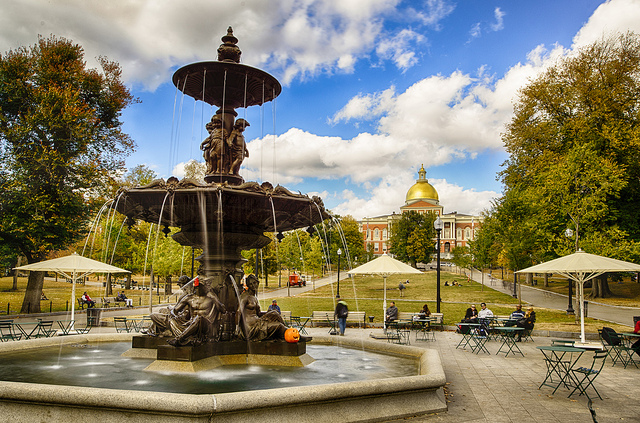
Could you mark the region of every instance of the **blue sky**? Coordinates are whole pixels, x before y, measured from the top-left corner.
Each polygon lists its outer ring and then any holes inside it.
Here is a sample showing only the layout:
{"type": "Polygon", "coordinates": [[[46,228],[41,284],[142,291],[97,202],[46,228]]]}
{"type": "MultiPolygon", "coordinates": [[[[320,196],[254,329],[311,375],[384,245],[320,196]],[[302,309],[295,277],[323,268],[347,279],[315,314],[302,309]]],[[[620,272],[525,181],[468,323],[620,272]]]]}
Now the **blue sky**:
{"type": "Polygon", "coordinates": [[[128,1],[60,0],[4,0],[0,17],[0,52],[36,42],[38,34],[64,36],[83,46],[89,66],[95,66],[95,57],[103,55],[122,64],[124,80],[141,103],[132,106],[123,113],[124,128],[137,143],[137,151],[126,160],[129,168],[143,163],[156,171],[160,177],[181,176],[183,164],[192,159],[202,161],[199,145],[205,134],[204,126],[215,110],[177,94],[170,77],[177,68],[194,61],[215,60],[217,47],[228,26],[232,26],[242,52],[242,63],[263,69],[278,78],[284,90],[274,103],[237,111],[252,124],[245,133],[250,153],[240,172],[244,179],[279,183],[291,190],[322,196],[328,209],[359,218],[400,211],[406,192],[415,181],[420,164],[424,164],[429,181],[434,185],[447,212],[480,213],[503,189],[496,178],[506,157],[500,136],[510,119],[518,89],[557,60],[608,34],[630,30],[640,32],[640,0],[553,0],[549,1],[489,0],[245,0],[241,2],[149,0],[128,1]]]}

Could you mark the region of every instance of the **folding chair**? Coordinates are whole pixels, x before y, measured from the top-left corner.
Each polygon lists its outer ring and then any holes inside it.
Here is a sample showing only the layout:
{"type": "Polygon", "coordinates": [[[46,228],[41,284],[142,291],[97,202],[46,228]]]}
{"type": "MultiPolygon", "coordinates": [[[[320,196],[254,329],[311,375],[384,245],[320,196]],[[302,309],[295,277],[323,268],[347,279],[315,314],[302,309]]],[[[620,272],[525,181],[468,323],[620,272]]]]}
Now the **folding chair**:
{"type": "Polygon", "coordinates": [[[117,333],[125,332],[129,333],[132,329],[126,317],[114,317],[114,323],[116,330],[117,333]]]}
{"type": "Polygon", "coordinates": [[[22,334],[16,333],[13,324],[10,322],[0,322],[0,341],[4,342],[11,340],[19,340],[22,338],[22,334]]]}
{"type": "Polygon", "coordinates": [[[637,366],[633,360],[633,354],[634,352],[630,347],[626,346],[623,340],[616,331],[608,327],[604,327],[598,330],[599,334],[607,352],[608,356],[610,356],[612,360],[612,365],[614,365],[619,361],[626,368],[628,364],[632,363],[637,366]]]}
{"type": "Polygon", "coordinates": [[[605,351],[596,351],[594,355],[591,367],[580,367],[576,369],[570,369],[577,383],[577,384],[573,391],[569,394],[569,398],[578,390],[582,396],[584,394],[590,401],[591,399],[586,391],[590,385],[601,400],[602,398],[593,383],[597,376],[600,374],[608,355],[605,351]]]}
{"type": "Polygon", "coordinates": [[[339,332],[336,327],[336,321],[329,318],[328,314],[326,317],[326,318],[330,328],[328,333],[331,335],[338,335],[339,333],[339,332]]]}
{"type": "Polygon", "coordinates": [[[48,337],[52,337],[57,334],[57,330],[52,328],[53,324],[53,321],[40,321],[37,327],[37,333],[35,334],[35,338],[48,337]]]}

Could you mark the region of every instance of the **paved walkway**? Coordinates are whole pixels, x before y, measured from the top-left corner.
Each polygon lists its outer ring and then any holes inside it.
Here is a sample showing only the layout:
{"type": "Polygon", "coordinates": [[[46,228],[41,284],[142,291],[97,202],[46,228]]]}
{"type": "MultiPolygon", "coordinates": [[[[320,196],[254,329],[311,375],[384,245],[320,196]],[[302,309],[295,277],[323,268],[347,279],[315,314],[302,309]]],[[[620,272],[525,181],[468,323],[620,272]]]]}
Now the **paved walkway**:
{"type": "MultiPolygon", "coordinates": [[[[547,373],[541,352],[534,347],[541,345],[550,345],[550,338],[536,337],[533,342],[518,343],[525,357],[496,355],[500,345],[499,341],[491,341],[486,344],[490,354],[482,353],[477,355],[467,350],[455,349],[462,335],[452,332],[436,332],[436,342],[415,341],[415,333],[411,339],[411,345],[426,348],[434,348],[439,351],[447,379],[446,394],[449,411],[438,414],[401,419],[406,422],[444,422],[495,423],[510,422],[519,423],[592,422],[586,398],[575,396],[568,398],[569,391],[561,387],[553,396],[552,389],[547,387],[537,389],[547,373]]],[[[607,362],[602,373],[596,381],[596,385],[604,400],[594,399],[593,406],[599,423],[618,421],[640,422],[640,383],[640,369],[633,367],[612,366],[607,362]]],[[[381,335],[381,329],[346,329],[346,337],[369,337],[370,333],[381,335]]],[[[590,364],[591,353],[586,352],[579,362],[583,365],[590,364]]],[[[326,334],[326,328],[311,328],[310,333],[326,334]]]]}
{"type": "MultiPolygon", "coordinates": [[[[629,326],[634,326],[633,316],[640,316],[640,308],[636,307],[630,307],[612,306],[592,301],[589,301],[588,308],[588,317],[629,326]]],[[[565,311],[568,307],[568,296],[551,292],[524,284],[518,284],[519,295],[522,295],[522,301],[537,306],[565,311]]],[[[491,277],[486,272],[484,275],[484,284],[489,287],[498,291],[511,295],[513,294],[513,282],[505,281],[501,279],[491,277]]],[[[482,283],[482,275],[480,271],[476,270],[472,272],[472,279],[478,283],[482,283]]],[[[579,313],[579,305],[574,296],[573,305],[576,314],[579,313]]]]}

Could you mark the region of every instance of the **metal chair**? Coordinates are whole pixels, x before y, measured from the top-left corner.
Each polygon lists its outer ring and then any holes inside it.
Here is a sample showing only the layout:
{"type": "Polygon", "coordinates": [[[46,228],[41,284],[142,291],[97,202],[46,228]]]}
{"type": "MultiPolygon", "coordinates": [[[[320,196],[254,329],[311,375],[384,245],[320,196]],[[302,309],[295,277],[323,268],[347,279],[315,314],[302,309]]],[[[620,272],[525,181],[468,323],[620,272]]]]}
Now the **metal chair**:
{"type": "Polygon", "coordinates": [[[603,399],[593,384],[594,381],[601,372],[608,355],[606,351],[596,351],[593,358],[593,361],[590,367],[580,367],[575,369],[571,369],[572,374],[577,382],[577,384],[573,391],[569,394],[569,398],[578,390],[582,396],[584,394],[590,401],[591,399],[586,391],[590,385],[601,400],[603,399]]]}
{"type": "Polygon", "coordinates": [[[619,361],[625,369],[632,362],[637,368],[637,365],[633,359],[634,350],[627,346],[624,341],[616,331],[608,327],[604,327],[598,330],[603,345],[607,351],[607,355],[612,358],[612,365],[615,365],[619,361]]]}
{"type": "Polygon", "coordinates": [[[19,340],[22,338],[22,334],[16,333],[13,324],[10,322],[0,322],[0,341],[3,342],[13,340],[19,340]]]}
{"type": "Polygon", "coordinates": [[[329,318],[328,314],[326,317],[326,318],[330,328],[328,332],[331,335],[338,335],[339,333],[339,332],[336,327],[336,321],[329,318]]]}
{"type": "Polygon", "coordinates": [[[114,317],[114,323],[116,330],[117,333],[125,332],[130,333],[132,329],[132,328],[128,321],[126,317],[114,317]]]}

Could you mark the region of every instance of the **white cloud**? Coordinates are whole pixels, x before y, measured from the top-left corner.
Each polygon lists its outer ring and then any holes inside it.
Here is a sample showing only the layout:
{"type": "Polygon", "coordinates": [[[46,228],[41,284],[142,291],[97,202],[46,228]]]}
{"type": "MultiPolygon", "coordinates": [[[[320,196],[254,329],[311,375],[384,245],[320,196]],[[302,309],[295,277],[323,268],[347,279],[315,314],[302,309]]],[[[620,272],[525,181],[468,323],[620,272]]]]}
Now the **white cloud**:
{"type": "Polygon", "coordinates": [[[494,23],[490,24],[490,29],[495,32],[504,29],[504,20],[505,12],[503,12],[498,6],[494,11],[494,16],[496,20],[494,23]]]}
{"type": "Polygon", "coordinates": [[[594,12],[587,22],[576,35],[573,40],[573,49],[579,48],[591,44],[596,41],[609,34],[616,32],[633,31],[640,34],[640,2],[636,0],[609,0],[599,6],[594,12]]]}
{"type": "MultiPolygon", "coordinates": [[[[79,0],[61,0],[54,2],[39,0],[5,0],[0,18],[0,51],[35,44],[38,34],[45,36],[52,34],[70,39],[84,47],[88,64],[93,67],[98,66],[93,58],[103,55],[122,64],[124,81],[152,90],[169,79],[174,67],[190,62],[217,59],[216,50],[229,24],[233,27],[243,53],[242,62],[276,73],[285,85],[293,79],[324,72],[353,72],[356,61],[368,57],[380,42],[385,42],[391,36],[384,27],[386,18],[406,16],[408,6],[399,0],[281,0],[274,2],[259,0],[245,0],[241,2],[213,2],[209,0],[191,0],[187,2],[168,0],[148,0],[103,2],[79,0]]],[[[380,50],[381,60],[391,60],[399,69],[406,69],[417,62],[414,46],[424,40],[420,34],[405,29],[395,37],[399,44],[397,52],[385,47],[380,50]]],[[[441,1],[430,0],[420,12],[420,21],[426,25],[435,25],[448,14],[446,4],[441,1]]]]}

